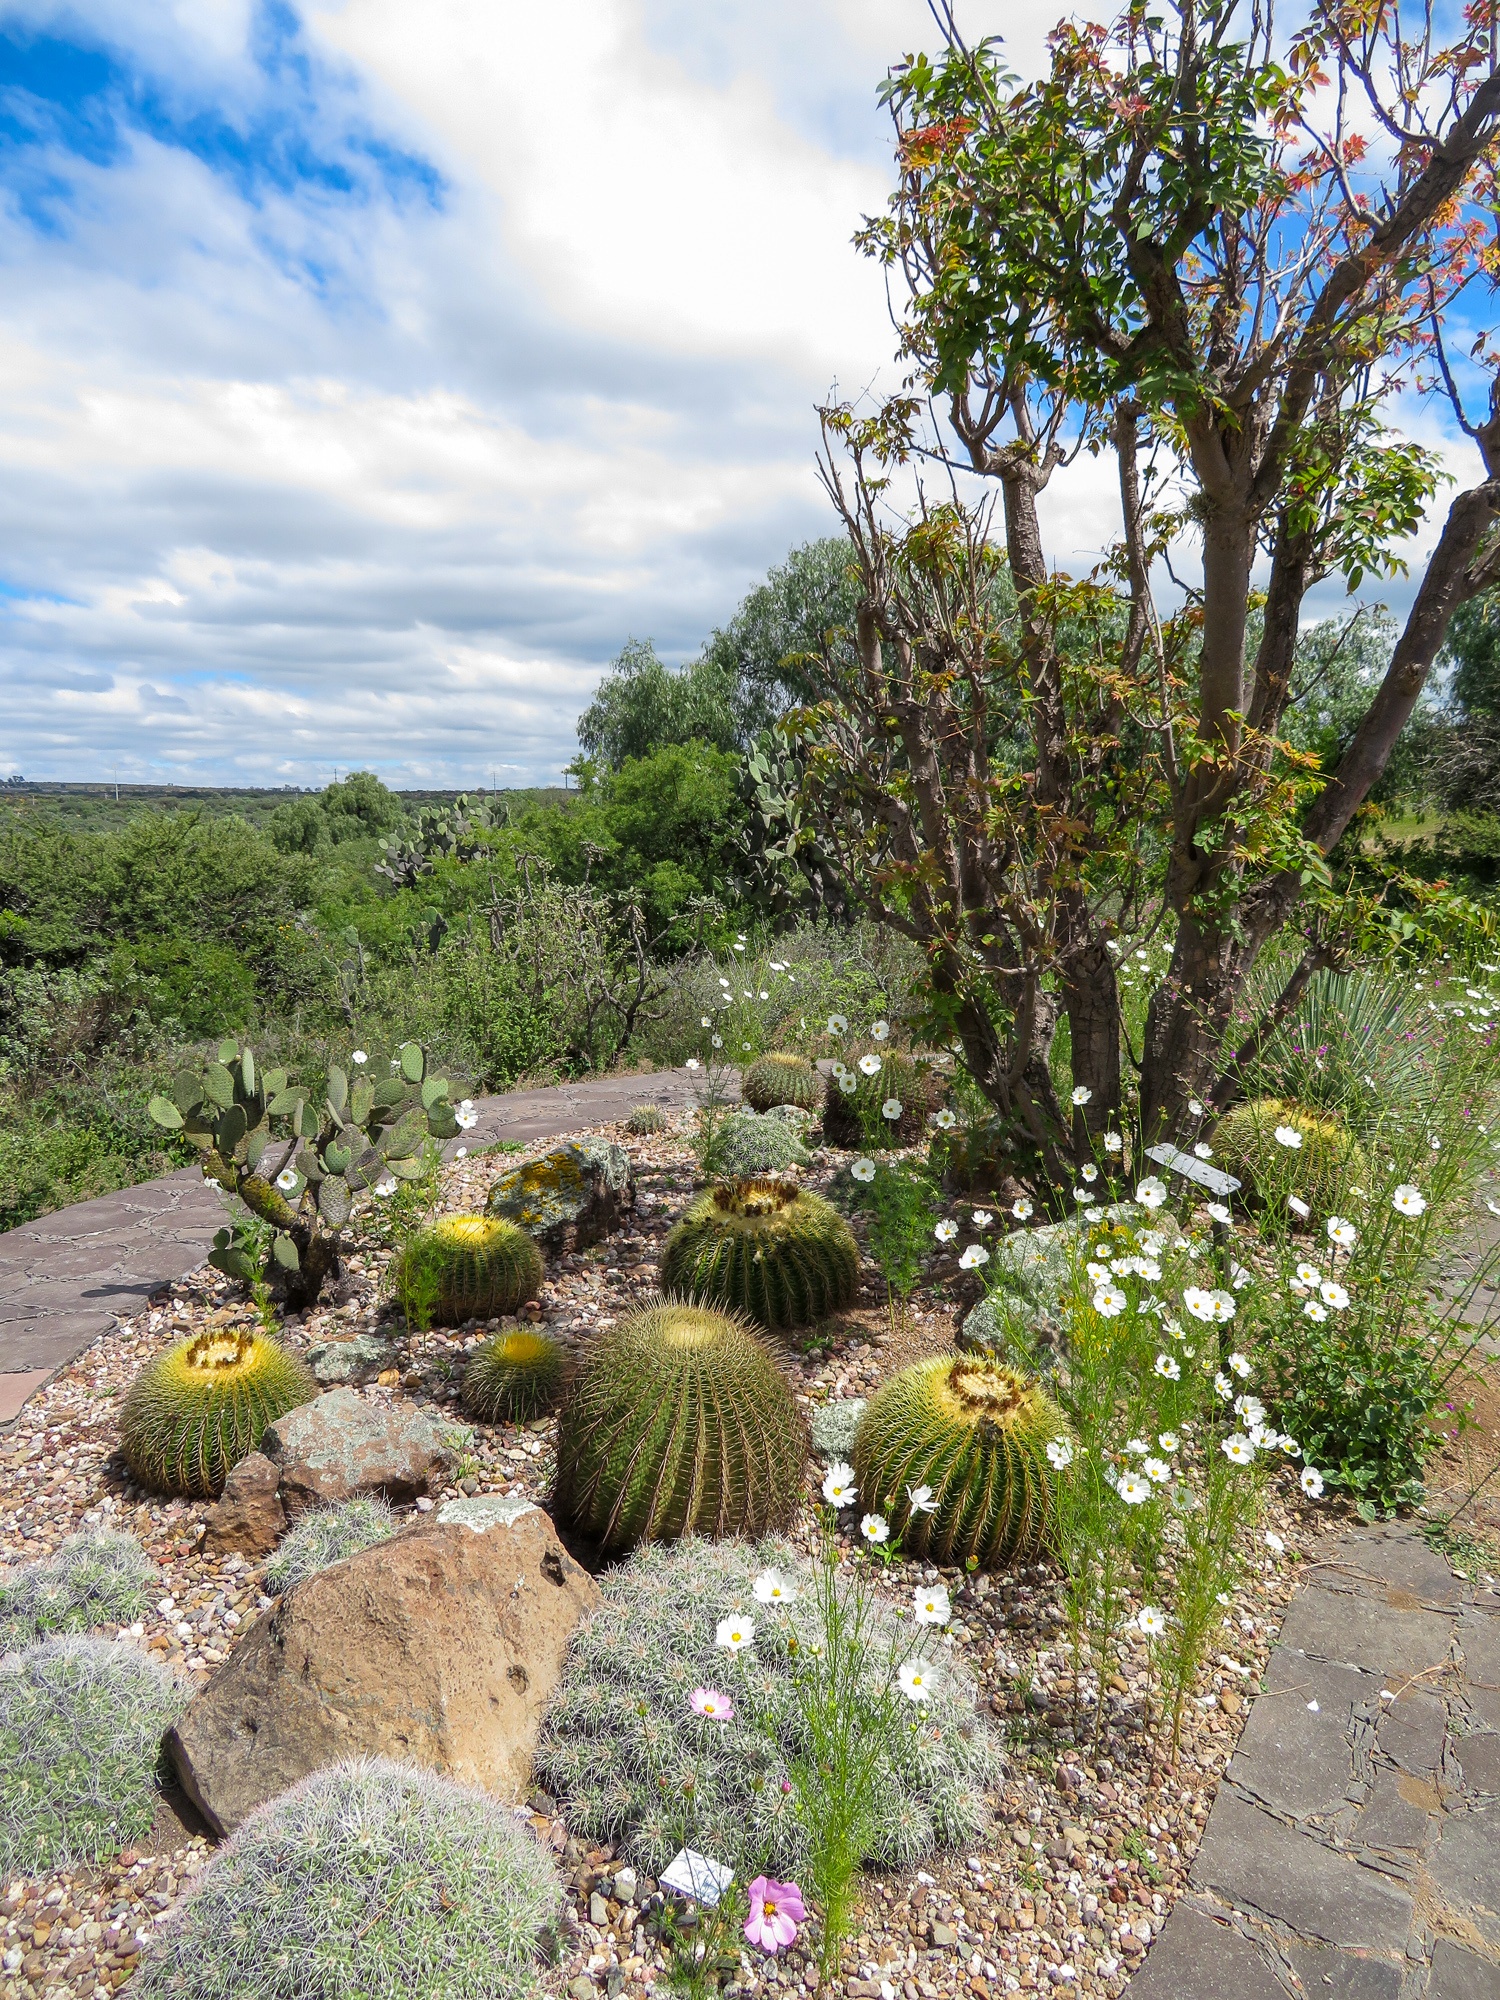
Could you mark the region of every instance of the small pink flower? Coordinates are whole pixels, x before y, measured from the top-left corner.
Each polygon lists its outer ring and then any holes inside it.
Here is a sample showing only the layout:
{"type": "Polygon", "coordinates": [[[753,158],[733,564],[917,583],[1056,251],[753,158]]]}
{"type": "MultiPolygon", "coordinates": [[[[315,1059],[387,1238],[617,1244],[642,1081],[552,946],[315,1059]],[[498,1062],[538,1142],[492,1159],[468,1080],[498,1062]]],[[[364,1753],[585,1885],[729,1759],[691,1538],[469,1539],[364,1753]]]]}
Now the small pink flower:
{"type": "Polygon", "coordinates": [[[726,1722],[734,1717],[734,1707],[729,1697],[716,1690],[699,1686],[694,1689],[689,1697],[689,1704],[694,1712],[709,1719],[726,1722]]]}
{"type": "Polygon", "coordinates": [[[794,1883],[783,1883],[761,1876],[751,1882],[748,1889],[750,1912],[743,1932],[751,1944],[772,1956],[795,1941],[799,1924],[807,1919],[800,1888],[794,1883]]]}

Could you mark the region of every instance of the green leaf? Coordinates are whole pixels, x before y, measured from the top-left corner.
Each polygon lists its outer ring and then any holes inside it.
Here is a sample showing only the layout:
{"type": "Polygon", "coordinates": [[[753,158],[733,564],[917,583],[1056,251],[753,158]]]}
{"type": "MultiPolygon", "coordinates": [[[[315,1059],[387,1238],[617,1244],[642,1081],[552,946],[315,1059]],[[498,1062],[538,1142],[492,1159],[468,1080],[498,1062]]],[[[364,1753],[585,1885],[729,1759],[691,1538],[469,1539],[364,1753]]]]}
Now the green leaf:
{"type": "Polygon", "coordinates": [[[369,1081],[362,1079],[355,1083],[351,1095],[350,1115],[354,1124],[362,1128],[368,1120],[374,1103],[374,1087],[369,1081]]]}
{"type": "Polygon", "coordinates": [[[434,1138],[445,1140],[454,1137],[460,1129],[452,1107],[445,1103],[441,1103],[428,1112],[428,1130],[434,1138]]]}
{"type": "Polygon", "coordinates": [[[380,1082],[374,1089],[374,1105],[381,1109],[391,1109],[400,1104],[406,1093],[406,1087],[402,1080],[392,1077],[380,1082]]]}
{"type": "Polygon", "coordinates": [[[287,1073],[284,1068],[277,1066],[265,1072],[261,1079],[263,1090],[268,1098],[279,1096],[287,1087],[287,1073]]]}
{"type": "Polygon", "coordinates": [[[171,1098],[177,1109],[185,1114],[202,1101],[204,1094],[204,1088],[201,1078],[188,1071],[180,1071],[173,1077],[170,1089],[171,1098]]]}
{"type": "Polygon", "coordinates": [[[449,1085],[447,1078],[429,1077],[424,1082],[421,1089],[421,1102],[424,1110],[430,1111],[435,1104],[447,1096],[449,1085]]]}
{"type": "Polygon", "coordinates": [[[296,1245],[290,1236],[283,1232],[277,1234],[272,1243],[272,1256],[275,1263],[281,1268],[290,1272],[296,1272],[300,1267],[300,1261],[296,1245]]]}
{"type": "Polygon", "coordinates": [[[296,1168],[310,1183],[317,1184],[323,1177],[323,1166],[315,1153],[305,1146],[300,1149],[295,1161],[296,1168]]]}
{"type": "Polygon", "coordinates": [[[226,1110],[234,1101],[234,1084],[230,1071],[221,1062],[209,1065],[204,1078],[205,1094],[213,1103],[226,1110]]]}
{"type": "Polygon", "coordinates": [[[387,1156],[387,1169],[398,1180],[411,1181],[420,1178],[423,1170],[420,1160],[408,1158],[392,1158],[387,1156]]]}
{"type": "Polygon", "coordinates": [[[323,1161],[325,1171],[331,1175],[346,1175],[353,1158],[353,1151],[351,1147],[337,1142],[331,1142],[324,1148],[323,1161]]]}
{"type": "Polygon", "coordinates": [[[148,1114],[154,1122],[168,1130],[182,1130],[184,1122],[182,1115],[175,1104],[162,1095],[152,1095],[148,1105],[148,1114]]]}
{"type": "MultiPolygon", "coordinates": [[[[291,1115],[299,1104],[305,1101],[305,1091],[300,1087],[279,1089],[271,1097],[267,1107],[268,1112],[273,1115],[291,1115]]],[[[268,1076],[266,1081],[269,1091],[272,1079],[268,1076]]]]}
{"type": "Polygon", "coordinates": [[[334,1065],[329,1068],[327,1094],[330,1105],[337,1116],[342,1118],[348,1102],[348,1078],[346,1072],[340,1067],[334,1065]]]}
{"type": "Polygon", "coordinates": [[[248,1134],[246,1149],[246,1159],[252,1171],[257,1169],[269,1143],[269,1135],[264,1126],[258,1126],[248,1134]]]}
{"type": "Polygon", "coordinates": [[[219,1043],[217,1051],[218,1062],[222,1065],[226,1065],[236,1059],[240,1052],[237,1040],[233,1038],[226,1038],[219,1043]]]}
{"type": "Polygon", "coordinates": [[[248,1121],[244,1107],[235,1103],[227,1109],[215,1128],[215,1143],[219,1152],[227,1159],[232,1157],[236,1149],[246,1137],[248,1129],[248,1121]]]}
{"type": "Polygon", "coordinates": [[[245,1095],[252,1098],[256,1093],[256,1068],[253,1053],[250,1048],[246,1046],[241,1059],[241,1073],[245,1095]]]}
{"type": "Polygon", "coordinates": [[[407,1043],[400,1051],[401,1074],[411,1083],[416,1084],[422,1081],[425,1068],[425,1063],[421,1045],[414,1043],[407,1043]]]}

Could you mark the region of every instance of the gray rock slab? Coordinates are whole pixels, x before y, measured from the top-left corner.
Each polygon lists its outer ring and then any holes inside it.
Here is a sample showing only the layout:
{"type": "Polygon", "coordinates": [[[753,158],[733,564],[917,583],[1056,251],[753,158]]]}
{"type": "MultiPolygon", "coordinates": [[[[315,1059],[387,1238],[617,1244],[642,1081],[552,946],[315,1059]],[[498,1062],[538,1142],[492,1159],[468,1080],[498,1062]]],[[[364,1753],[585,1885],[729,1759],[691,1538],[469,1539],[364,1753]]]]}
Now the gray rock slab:
{"type": "Polygon", "coordinates": [[[1398,2000],[1402,1983],[1402,1970],[1395,1962],[1378,1960],[1328,1947],[1293,1947],[1288,1954],[1307,1995],[1319,1996],[1319,2000],[1398,2000]]]}
{"type": "Polygon", "coordinates": [[[1356,1589],[1372,1592],[1397,1609],[1442,1608],[1459,1605],[1465,1594],[1466,1584],[1454,1575],[1444,1557],[1411,1532],[1384,1528],[1359,1528],[1344,1536],[1331,1560],[1356,1589]]]}
{"type": "Polygon", "coordinates": [[[1435,1782],[1382,1767],[1375,1774],[1367,1804],[1339,1825],[1350,1845],[1407,1860],[1425,1851],[1434,1836],[1440,1796],[1435,1782]]]}
{"type": "Polygon", "coordinates": [[[1468,1699],[1476,1715],[1492,1729],[1500,1729],[1500,1614],[1467,1607],[1458,1620],[1457,1637],[1462,1654],[1468,1699]]]}
{"type": "Polygon", "coordinates": [[[1487,1733],[1459,1739],[1454,1746],[1466,1790],[1490,1794],[1500,1794],[1500,1734],[1487,1733]]]}
{"type": "Polygon", "coordinates": [[[1378,1699],[1378,1677],[1325,1661],[1308,1659],[1277,1647],[1268,1663],[1265,1690],[1255,1699],[1229,1770],[1230,1780],[1271,1809],[1296,1819],[1335,1814],[1344,1805],[1355,1773],[1348,1728],[1353,1710],[1378,1699]]]}
{"type": "Polygon", "coordinates": [[[1500,1805],[1445,1816],[1439,1840],[1427,1860],[1432,1882],[1448,1906],[1471,1923],[1479,1935],[1491,1946],[1500,1947],[1500,1805]]]}
{"type": "Polygon", "coordinates": [[[1434,1947],[1428,1984],[1425,1990],[1424,2000],[1500,2000],[1500,1959],[1487,1959],[1447,1939],[1439,1939],[1434,1947]]]}
{"type": "Polygon", "coordinates": [[[1143,1969],[1132,1978],[1128,1989],[1132,2000],[1287,2000],[1287,1989],[1275,1975],[1261,1949],[1227,1923],[1218,1921],[1197,1907],[1180,1903],[1147,1955],[1143,1969]]]}
{"type": "Polygon", "coordinates": [[[1281,1628],[1280,1644],[1308,1655],[1371,1670],[1385,1677],[1415,1674],[1448,1661],[1458,1625],[1457,1619],[1439,1612],[1397,1608],[1354,1593],[1309,1584],[1294,1599],[1281,1628]]]}
{"type": "Polygon", "coordinates": [[[1397,1691],[1396,1701],[1384,1703],[1377,1730],[1377,1748],[1401,1770],[1418,1775],[1431,1775],[1440,1771],[1446,1731],[1446,1708],[1441,1698],[1426,1689],[1409,1688],[1397,1691]]]}
{"type": "Polygon", "coordinates": [[[1220,1791],[1190,1877],[1195,1888],[1214,1892],[1238,1907],[1283,1924],[1306,1940],[1398,1956],[1404,1952],[1413,1912],[1413,1900],[1405,1891],[1254,1806],[1226,1785],[1220,1791]]]}

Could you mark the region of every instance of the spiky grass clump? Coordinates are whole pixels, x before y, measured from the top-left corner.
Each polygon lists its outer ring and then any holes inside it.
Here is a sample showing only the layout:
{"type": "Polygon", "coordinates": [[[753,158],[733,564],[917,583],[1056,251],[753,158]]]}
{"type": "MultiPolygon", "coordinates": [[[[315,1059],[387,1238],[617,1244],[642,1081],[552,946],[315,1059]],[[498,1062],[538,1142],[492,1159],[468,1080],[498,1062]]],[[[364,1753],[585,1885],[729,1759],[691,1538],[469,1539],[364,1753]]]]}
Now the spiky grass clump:
{"type": "MultiPolygon", "coordinates": [[[[635,1864],[655,1876],[682,1843],[684,1783],[693,1776],[693,1846],[723,1857],[749,1856],[777,1877],[806,1880],[807,1840],[789,1785],[790,1769],[811,1750],[788,1659],[793,1638],[803,1648],[824,1638],[810,1567],[787,1544],[687,1541],[643,1548],[601,1579],[601,1605],[575,1635],[535,1755],[538,1777],[564,1800],[568,1825],[585,1841],[619,1840],[635,1864]],[[697,1717],[688,1706],[693,1688],[706,1685],[729,1694],[737,1712],[730,1726],[697,1717]],[[737,1610],[754,1618],[754,1642],[737,1655],[715,1646],[716,1621],[737,1610]],[[753,1601],[753,1579],[769,1566],[794,1595],[783,1611],[753,1601]]],[[[867,1861],[880,1867],[915,1865],[940,1847],[961,1847],[974,1841],[986,1819],[982,1793],[997,1774],[996,1748],[974,1709],[973,1686],[946,1648],[934,1646],[931,1698],[884,1743],[867,1861]]],[[[881,1607],[871,1632],[867,1671],[874,1712],[893,1646],[899,1658],[911,1647],[910,1628],[881,1607]]]]}
{"type": "Polygon", "coordinates": [[[528,1232],[509,1220],[476,1215],[458,1215],[442,1218],[413,1239],[403,1252],[393,1279],[399,1294],[419,1273],[430,1282],[434,1323],[450,1325],[514,1313],[521,1304],[538,1296],[543,1278],[543,1260],[536,1244],[528,1232]]]}
{"type": "Polygon", "coordinates": [[[266,1568],[266,1587],[271,1592],[279,1595],[314,1574],[395,1534],[400,1524],[392,1509],[376,1496],[358,1496],[347,1502],[313,1509],[302,1516],[281,1543],[266,1568]]]}
{"type": "Polygon", "coordinates": [[[161,1737],[186,1704],[186,1693],[165,1669],[131,1645],[73,1634],[0,1657],[0,1880],[12,1873],[35,1876],[56,1868],[93,1862],[149,1835],[155,1816],[161,1737]]]}
{"type": "Polygon", "coordinates": [[[915,1145],[926,1135],[929,1115],[938,1108],[946,1087],[942,1078],[929,1064],[902,1052],[872,1045],[863,1049],[851,1049],[844,1060],[851,1087],[846,1089],[837,1077],[830,1085],[824,1107],[823,1130],[828,1143],[844,1149],[858,1149],[872,1143],[903,1147],[915,1145]],[[878,1057],[880,1068],[869,1076],[858,1067],[861,1055],[878,1057]],[[891,1100],[901,1104],[900,1114],[893,1120],[883,1117],[883,1107],[891,1100]]]}
{"type": "Polygon", "coordinates": [[[741,1080],[741,1094],[744,1102],[757,1112],[763,1113],[775,1107],[790,1105],[805,1111],[814,1110],[823,1100],[823,1078],[813,1064],[795,1053],[771,1052],[759,1058],[744,1073],[741,1080]]]}
{"type": "Polygon", "coordinates": [[[64,1541],[53,1558],[23,1565],[0,1585],[0,1653],[23,1647],[49,1635],[88,1630],[106,1625],[128,1625],[144,1615],[157,1571],[136,1539],[109,1529],[82,1532],[64,1541]]]}
{"type": "Polygon", "coordinates": [[[566,1351],[556,1338],[538,1329],[518,1328],[484,1341],[474,1352],[463,1375],[462,1397],[470,1413],[483,1422],[530,1421],[556,1405],[566,1372],[566,1351]]]}
{"type": "Polygon", "coordinates": [[[986,1568],[1025,1558],[1040,1545],[1048,1529],[1051,1491],[1046,1445],[1067,1433],[1064,1416],[1037,1384],[986,1355],[946,1355],[920,1362],[898,1374],[871,1399],[861,1419],[855,1441],[854,1465],[864,1505],[889,1517],[908,1552],[947,1564],[974,1562],[986,1568]],[[929,1486],[936,1512],[912,1512],[908,1491],[929,1486]]]}
{"type": "Polygon", "coordinates": [[[304,1779],[254,1812],[207,1866],[169,1921],[158,1928],[131,1984],[135,2000],[447,2000],[519,2000],[538,1991],[538,1954],[553,1938],[560,1905],[560,1886],[547,1854],[503,1802],[425,1770],[378,1759],[335,1765],[304,1779]]]}
{"type": "Polygon", "coordinates": [[[148,1363],[129,1391],[120,1415],[123,1457],[136,1479],[154,1491],[210,1498],[221,1491],[229,1470],[258,1446],[266,1428],[284,1414],[318,1395],[318,1383],[304,1362],[266,1334],[241,1328],[206,1331],[165,1351],[148,1363]]]}
{"type": "Polygon", "coordinates": [[[787,1181],[758,1177],[728,1182],[699,1196],[667,1238],[660,1261],[663,1288],[680,1296],[723,1305],[744,1314],[761,1326],[774,1331],[812,1323],[850,1304],[858,1287],[858,1248],[848,1224],[826,1200],[787,1181]]]}
{"type": "Polygon", "coordinates": [[[610,1549],[692,1533],[715,1535],[754,1534],[787,1525],[794,1511],[807,1454],[807,1432],[789,1384],[767,1348],[744,1318],[691,1304],[665,1299],[634,1314],[595,1338],[561,1418],[554,1512],[610,1549]]]}
{"type": "Polygon", "coordinates": [[[811,1157],[791,1123],[775,1115],[757,1116],[753,1110],[733,1112],[714,1133],[704,1162],[709,1172],[729,1178],[777,1176],[793,1166],[806,1165],[811,1157]]]}
{"type": "Polygon", "coordinates": [[[1335,1112],[1310,1110],[1280,1099],[1264,1098],[1237,1106],[1220,1119],[1212,1134],[1213,1165],[1241,1180],[1244,1196],[1258,1203],[1284,1202],[1292,1194],[1308,1204],[1317,1219],[1347,1208],[1350,1184],[1368,1186],[1369,1169],[1366,1155],[1335,1112]],[[1300,1146],[1288,1146],[1276,1138],[1277,1129],[1295,1131],[1301,1138],[1300,1146]]]}
{"type": "Polygon", "coordinates": [[[666,1129],[666,1116],[659,1106],[652,1104],[644,1104],[633,1107],[626,1121],[626,1129],[634,1136],[648,1136],[660,1133],[666,1129]]]}

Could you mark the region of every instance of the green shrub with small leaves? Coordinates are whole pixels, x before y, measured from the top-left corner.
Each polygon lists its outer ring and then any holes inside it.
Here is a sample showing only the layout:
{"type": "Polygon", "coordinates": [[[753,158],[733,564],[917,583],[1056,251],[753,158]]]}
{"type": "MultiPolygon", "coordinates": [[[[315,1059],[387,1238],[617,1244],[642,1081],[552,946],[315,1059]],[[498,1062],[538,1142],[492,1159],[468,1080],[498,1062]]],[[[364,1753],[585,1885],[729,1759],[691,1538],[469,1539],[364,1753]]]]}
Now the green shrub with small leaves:
{"type": "Polygon", "coordinates": [[[700,1195],[667,1237],[660,1264],[663,1289],[679,1296],[726,1306],[773,1332],[812,1323],[850,1304],[858,1287],[859,1254],[850,1226],[826,1200],[787,1181],[757,1177],[727,1182],[700,1195]]]}
{"type": "Polygon", "coordinates": [[[65,1540],[53,1557],[20,1566],[0,1582],[0,1653],[26,1646],[49,1635],[89,1630],[106,1625],[126,1626],[143,1617],[158,1572],[135,1537],[111,1529],[84,1531],[65,1540]]]}
{"type": "Polygon", "coordinates": [[[800,1055],[773,1051],[762,1056],[746,1069],[741,1079],[741,1096],[754,1111],[763,1113],[777,1107],[788,1105],[810,1112],[822,1102],[824,1081],[815,1066],[800,1055]]]}
{"type": "Polygon", "coordinates": [[[466,1367],[462,1385],[463,1400],[470,1413],[483,1422],[531,1421],[556,1405],[566,1373],[567,1352],[555,1337],[539,1329],[517,1328],[482,1342],[474,1351],[466,1367]]]}
{"type": "Polygon", "coordinates": [[[207,1330],[164,1351],[145,1366],[126,1396],[120,1419],[122,1453],[130,1471],[152,1491],[199,1497],[217,1496],[233,1466],[257,1448],[266,1429],[281,1416],[318,1395],[318,1383],[305,1362],[265,1334],[245,1328],[207,1330]]]}
{"type": "Polygon", "coordinates": [[[313,1509],[303,1515],[284,1538],[266,1567],[266,1587],[272,1594],[280,1594],[339,1561],[392,1537],[401,1525],[397,1516],[381,1498],[362,1494],[347,1502],[313,1509]]]}

